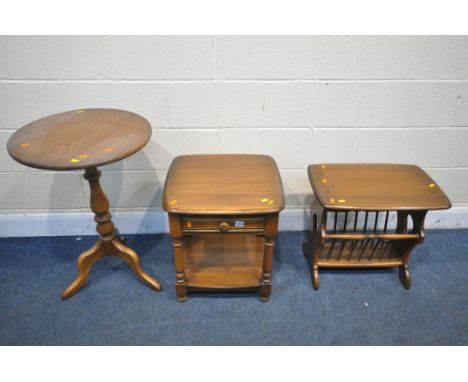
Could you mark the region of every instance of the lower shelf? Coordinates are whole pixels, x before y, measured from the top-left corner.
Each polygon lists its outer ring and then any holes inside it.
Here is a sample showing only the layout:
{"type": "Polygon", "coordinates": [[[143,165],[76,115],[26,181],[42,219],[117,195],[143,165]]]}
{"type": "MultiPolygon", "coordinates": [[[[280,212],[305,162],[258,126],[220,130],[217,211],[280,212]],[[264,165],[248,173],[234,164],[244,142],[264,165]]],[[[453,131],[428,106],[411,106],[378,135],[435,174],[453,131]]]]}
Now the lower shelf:
{"type": "Polygon", "coordinates": [[[326,243],[322,248],[318,262],[318,267],[357,267],[396,267],[403,264],[401,257],[396,250],[394,244],[390,241],[376,240],[354,241],[349,240],[345,241],[336,240],[334,244],[331,242],[326,243]]]}
{"type": "Polygon", "coordinates": [[[263,255],[264,237],[248,234],[227,234],[201,234],[185,237],[183,241],[183,249],[187,287],[195,289],[245,289],[258,287],[260,283],[263,255]]]}

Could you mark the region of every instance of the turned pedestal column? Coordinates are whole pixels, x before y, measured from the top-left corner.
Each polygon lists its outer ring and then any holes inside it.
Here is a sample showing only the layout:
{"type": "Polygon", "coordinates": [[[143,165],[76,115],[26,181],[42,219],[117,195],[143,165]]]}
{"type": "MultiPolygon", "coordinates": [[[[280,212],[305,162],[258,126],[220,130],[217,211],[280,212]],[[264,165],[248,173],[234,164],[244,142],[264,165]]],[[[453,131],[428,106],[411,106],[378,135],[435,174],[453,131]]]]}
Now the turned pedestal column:
{"type": "Polygon", "coordinates": [[[161,288],[159,283],[143,270],[140,264],[139,258],[133,250],[125,246],[123,241],[113,223],[109,211],[109,202],[100,185],[99,180],[101,173],[97,168],[87,168],[83,177],[90,183],[90,202],[91,210],[95,213],[96,229],[100,236],[98,240],[94,246],[80,255],[78,259],[78,274],[74,281],[65,289],[62,295],[62,300],[70,297],[78,291],[86,281],[88,277],[90,269],[94,262],[107,255],[115,255],[125,260],[138,278],[149,287],[160,292],[161,288]]]}

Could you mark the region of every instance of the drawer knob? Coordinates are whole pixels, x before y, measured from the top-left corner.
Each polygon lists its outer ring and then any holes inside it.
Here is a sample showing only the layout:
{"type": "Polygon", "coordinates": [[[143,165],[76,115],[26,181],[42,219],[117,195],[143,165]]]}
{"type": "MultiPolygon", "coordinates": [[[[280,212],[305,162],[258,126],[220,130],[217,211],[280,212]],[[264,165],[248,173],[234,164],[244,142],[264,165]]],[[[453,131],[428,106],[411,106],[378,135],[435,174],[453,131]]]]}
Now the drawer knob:
{"type": "Polygon", "coordinates": [[[218,227],[221,232],[228,232],[230,227],[228,223],[226,222],[221,222],[218,227]]]}

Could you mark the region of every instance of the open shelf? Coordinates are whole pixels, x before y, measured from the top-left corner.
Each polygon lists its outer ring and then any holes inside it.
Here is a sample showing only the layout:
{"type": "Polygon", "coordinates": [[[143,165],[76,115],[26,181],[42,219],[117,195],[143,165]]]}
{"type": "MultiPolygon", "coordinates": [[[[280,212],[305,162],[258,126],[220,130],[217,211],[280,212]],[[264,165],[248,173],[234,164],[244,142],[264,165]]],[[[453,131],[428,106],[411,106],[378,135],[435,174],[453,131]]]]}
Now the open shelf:
{"type": "Polygon", "coordinates": [[[260,284],[264,244],[264,238],[253,234],[240,234],[200,234],[184,237],[182,246],[185,265],[185,271],[188,287],[194,289],[239,289],[258,288],[260,284]]]}

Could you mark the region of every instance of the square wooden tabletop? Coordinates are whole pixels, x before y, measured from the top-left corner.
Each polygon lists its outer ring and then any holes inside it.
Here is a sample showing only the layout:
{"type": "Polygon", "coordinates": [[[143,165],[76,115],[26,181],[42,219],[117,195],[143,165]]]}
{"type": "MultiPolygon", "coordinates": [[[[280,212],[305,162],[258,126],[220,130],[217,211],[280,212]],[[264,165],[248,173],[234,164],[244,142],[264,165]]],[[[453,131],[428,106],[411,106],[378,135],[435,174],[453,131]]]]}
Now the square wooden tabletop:
{"type": "Polygon", "coordinates": [[[451,202],[434,180],[423,170],[419,166],[400,164],[313,164],[308,167],[308,176],[316,197],[323,207],[334,210],[430,210],[447,209],[451,207],[451,202]]]}
{"type": "Polygon", "coordinates": [[[217,155],[189,155],[176,157],[170,167],[167,177],[163,195],[163,208],[170,213],[187,214],[255,214],[276,213],[284,208],[284,193],[279,171],[273,158],[265,155],[242,155],[221,154],[217,155]]]}

